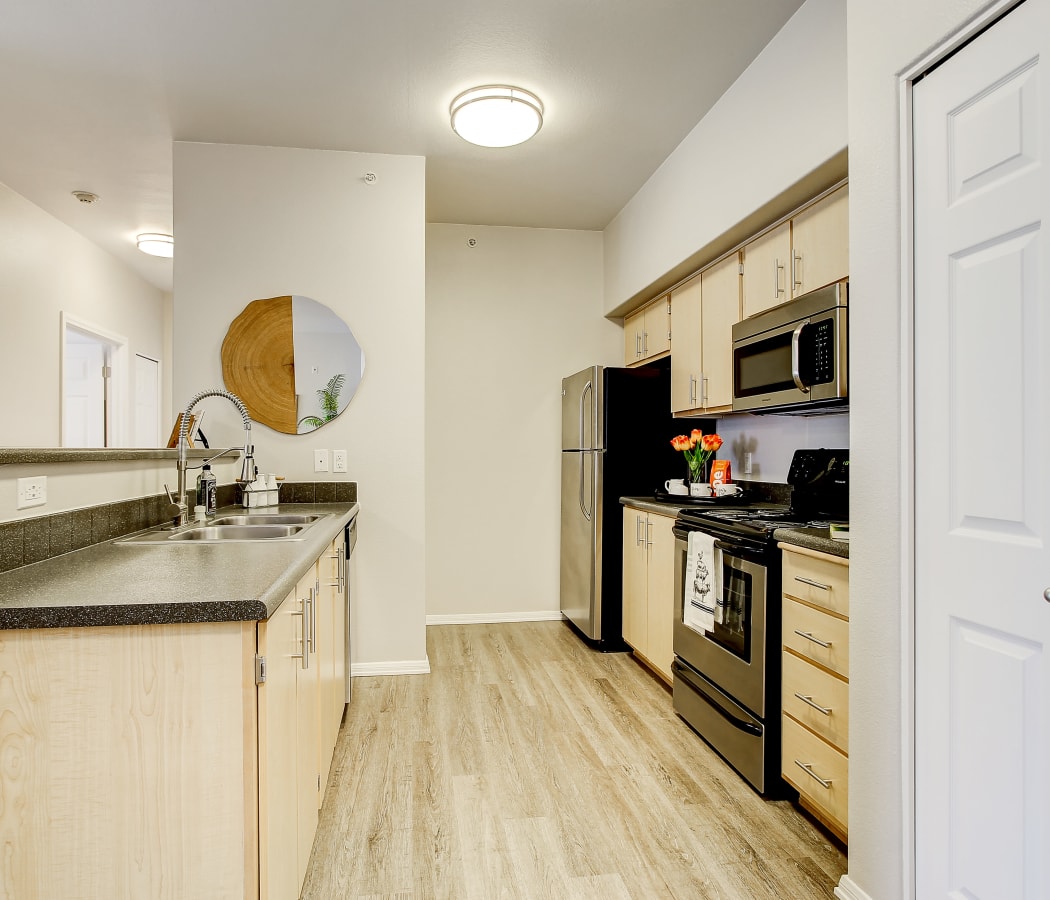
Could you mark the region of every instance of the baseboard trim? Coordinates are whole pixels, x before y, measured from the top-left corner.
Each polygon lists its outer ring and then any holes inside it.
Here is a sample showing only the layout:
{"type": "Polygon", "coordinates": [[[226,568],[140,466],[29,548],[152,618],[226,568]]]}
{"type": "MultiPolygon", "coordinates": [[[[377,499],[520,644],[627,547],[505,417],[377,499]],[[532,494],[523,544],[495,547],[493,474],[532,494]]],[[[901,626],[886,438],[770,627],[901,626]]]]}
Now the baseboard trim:
{"type": "Polygon", "coordinates": [[[850,878],[848,874],[843,874],[833,892],[839,900],[873,900],[870,896],[856,885],[850,878]]]}
{"type": "Polygon", "coordinates": [[[357,677],[403,675],[430,674],[430,668],[429,657],[419,660],[392,661],[371,663],[352,663],[351,668],[351,677],[357,677]]]}
{"type": "Polygon", "coordinates": [[[534,612],[480,613],[468,614],[430,615],[426,616],[426,625],[490,624],[541,621],[561,621],[564,617],[560,610],[549,610],[534,612]]]}

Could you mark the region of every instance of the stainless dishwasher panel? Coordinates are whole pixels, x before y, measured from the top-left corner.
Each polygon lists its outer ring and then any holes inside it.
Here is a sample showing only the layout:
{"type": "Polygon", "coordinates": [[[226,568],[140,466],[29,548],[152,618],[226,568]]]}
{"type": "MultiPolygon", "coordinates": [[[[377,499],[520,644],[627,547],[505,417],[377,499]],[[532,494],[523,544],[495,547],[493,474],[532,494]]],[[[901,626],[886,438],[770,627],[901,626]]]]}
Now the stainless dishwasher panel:
{"type": "Polygon", "coordinates": [[[352,613],[357,590],[355,545],[357,540],[357,515],[347,524],[345,532],[345,555],[344,559],[345,575],[344,579],[345,623],[345,701],[348,705],[351,700],[352,685],[351,668],[352,613]]]}

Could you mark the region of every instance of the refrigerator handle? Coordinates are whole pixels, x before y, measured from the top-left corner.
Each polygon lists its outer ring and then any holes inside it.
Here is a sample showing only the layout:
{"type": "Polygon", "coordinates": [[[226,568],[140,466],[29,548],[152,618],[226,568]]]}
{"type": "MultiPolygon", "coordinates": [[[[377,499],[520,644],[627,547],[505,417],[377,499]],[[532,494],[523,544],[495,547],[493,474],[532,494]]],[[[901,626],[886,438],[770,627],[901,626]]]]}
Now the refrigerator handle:
{"type": "Polygon", "coordinates": [[[588,395],[593,389],[592,382],[588,381],[585,385],[581,393],[580,399],[579,420],[580,435],[578,446],[585,449],[593,449],[593,435],[591,443],[585,442],[585,402],[588,395]]]}
{"type": "MultiPolygon", "coordinates": [[[[579,505],[582,512],[587,521],[591,521],[592,517],[591,511],[586,508],[584,486],[585,482],[584,463],[585,457],[590,457],[592,454],[582,452],[578,453],[580,467],[579,480],[579,505]]],[[[593,485],[591,494],[593,503],[593,485]]]]}

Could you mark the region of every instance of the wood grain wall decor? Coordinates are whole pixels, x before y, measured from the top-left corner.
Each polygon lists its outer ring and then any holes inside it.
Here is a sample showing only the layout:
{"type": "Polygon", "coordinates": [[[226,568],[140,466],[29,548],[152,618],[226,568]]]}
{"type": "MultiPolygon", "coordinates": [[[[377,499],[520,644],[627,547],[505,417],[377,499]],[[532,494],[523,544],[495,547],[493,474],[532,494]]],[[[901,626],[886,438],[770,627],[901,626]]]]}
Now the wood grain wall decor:
{"type": "Polygon", "coordinates": [[[280,432],[294,434],[297,430],[297,406],[295,393],[292,296],[253,300],[232,322],[223,343],[221,352],[223,376],[226,387],[245,401],[253,420],[269,426],[280,432]]]}

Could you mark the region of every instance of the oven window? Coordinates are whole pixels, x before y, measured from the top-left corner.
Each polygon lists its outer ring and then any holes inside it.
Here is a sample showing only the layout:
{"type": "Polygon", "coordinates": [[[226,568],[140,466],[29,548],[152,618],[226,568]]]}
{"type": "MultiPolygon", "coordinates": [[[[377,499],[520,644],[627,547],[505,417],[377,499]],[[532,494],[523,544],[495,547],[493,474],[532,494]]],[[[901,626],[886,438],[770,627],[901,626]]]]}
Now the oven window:
{"type": "Polygon", "coordinates": [[[751,662],[751,615],[753,588],[751,575],[732,566],[723,557],[722,576],[721,582],[722,590],[715,616],[715,630],[707,634],[708,638],[719,644],[746,662],[751,662]]]}
{"type": "Polygon", "coordinates": [[[734,350],[734,366],[735,396],[742,397],[796,388],[792,377],[792,358],[791,347],[792,331],[781,334],[734,350]]]}

